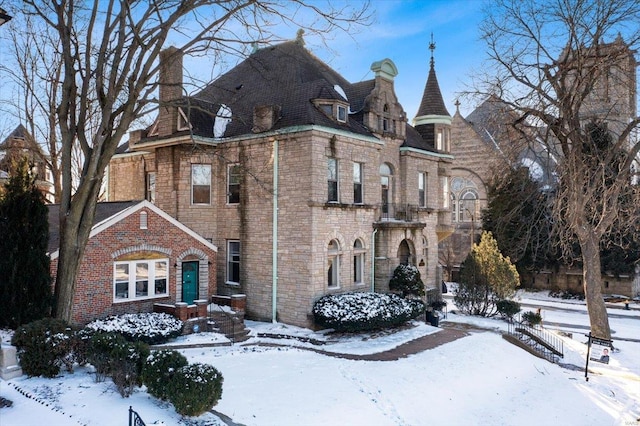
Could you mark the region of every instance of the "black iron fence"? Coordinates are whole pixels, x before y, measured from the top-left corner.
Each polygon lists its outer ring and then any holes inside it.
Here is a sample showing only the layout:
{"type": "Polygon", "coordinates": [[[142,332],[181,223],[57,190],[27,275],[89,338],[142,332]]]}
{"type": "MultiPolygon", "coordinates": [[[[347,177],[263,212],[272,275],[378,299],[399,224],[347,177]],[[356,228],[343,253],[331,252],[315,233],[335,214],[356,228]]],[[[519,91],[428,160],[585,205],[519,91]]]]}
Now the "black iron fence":
{"type": "Polygon", "coordinates": [[[146,426],[144,422],[136,411],[133,410],[131,406],[130,405],[129,412],[129,426],[146,426]]]}
{"type": "Polygon", "coordinates": [[[532,326],[522,322],[513,321],[508,324],[508,333],[517,338],[546,359],[552,362],[557,362],[559,358],[564,358],[563,341],[560,337],[541,328],[532,326]]]}

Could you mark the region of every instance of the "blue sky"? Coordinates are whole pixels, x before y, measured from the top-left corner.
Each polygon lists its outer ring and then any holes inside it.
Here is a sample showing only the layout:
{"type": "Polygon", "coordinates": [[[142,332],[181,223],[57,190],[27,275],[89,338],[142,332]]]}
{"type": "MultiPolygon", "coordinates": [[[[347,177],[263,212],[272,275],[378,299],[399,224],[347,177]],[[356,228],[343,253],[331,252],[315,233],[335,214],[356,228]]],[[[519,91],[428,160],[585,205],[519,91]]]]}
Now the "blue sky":
{"type": "MultiPolygon", "coordinates": [[[[485,57],[485,49],[478,32],[483,2],[479,0],[462,0],[452,1],[430,0],[372,0],[371,5],[375,12],[375,22],[360,33],[347,36],[338,34],[335,40],[327,42],[334,52],[329,52],[320,44],[308,39],[306,47],[350,81],[354,82],[374,78],[369,66],[374,62],[386,58],[390,59],[396,64],[399,73],[395,81],[396,93],[410,120],[414,118],[420,103],[429,68],[430,52],[428,48],[432,32],[436,46],[434,56],[437,76],[446,106],[452,116],[455,112],[456,93],[465,89],[474,70],[480,68],[485,57]]],[[[465,117],[474,106],[463,104],[459,108],[465,117]]]]}

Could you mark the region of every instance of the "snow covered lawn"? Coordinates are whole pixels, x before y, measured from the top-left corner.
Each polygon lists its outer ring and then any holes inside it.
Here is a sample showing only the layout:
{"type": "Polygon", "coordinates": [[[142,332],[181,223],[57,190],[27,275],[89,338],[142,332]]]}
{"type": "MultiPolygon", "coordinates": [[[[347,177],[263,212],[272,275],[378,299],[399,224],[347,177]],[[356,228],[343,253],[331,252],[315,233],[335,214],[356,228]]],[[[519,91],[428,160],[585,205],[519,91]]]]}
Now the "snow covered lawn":
{"type": "MultiPolygon", "coordinates": [[[[440,324],[464,322],[485,328],[459,340],[395,361],[352,361],[319,354],[306,349],[312,347],[335,353],[370,354],[390,349],[422,335],[440,332],[435,328],[421,323],[394,333],[377,333],[348,336],[314,332],[280,324],[249,322],[253,337],[244,345],[179,349],[192,362],[210,363],[224,375],[223,396],[214,410],[231,418],[234,422],[247,425],[468,425],[637,425],[640,418],[640,343],[626,339],[640,339],[640,311],[609,311],[622,315],[611,319],[615,345],[620,351],[613,354],[609,365],[590,363],[589,382],[584,377],[587,317],[578,305],[573,312],[557,310],[545,302],[543,312],[544,321],[562,324],[556,328],[573,332],[573,338],[564,338],[566,368],[540,359],[505,341],[497,332],[506,329],[501,320],[475,318],[452,314],[440,324]],[[257,337],[259,333],[294,337],[289,339],[257,337]],[[256,343],[275,343],[282,346],[257,346],[256,343]]],[[[138,412],[147,425],[224,425],[216,415],[208,414],[195,418],[181,419],[171,405],[154,400],[142,388],[127,399],[122,399],[111,382],[94,383],[90,369],[82,368],[54,379],[20,377],[9,381],[0,381],[0,395],[14,402],[11,408],[0,408],[0,425],[126,425],[129,405],[138,412]]],[[[224,339],[207,333],[176,339],[175,344],[224,343],[224,339]]]]}

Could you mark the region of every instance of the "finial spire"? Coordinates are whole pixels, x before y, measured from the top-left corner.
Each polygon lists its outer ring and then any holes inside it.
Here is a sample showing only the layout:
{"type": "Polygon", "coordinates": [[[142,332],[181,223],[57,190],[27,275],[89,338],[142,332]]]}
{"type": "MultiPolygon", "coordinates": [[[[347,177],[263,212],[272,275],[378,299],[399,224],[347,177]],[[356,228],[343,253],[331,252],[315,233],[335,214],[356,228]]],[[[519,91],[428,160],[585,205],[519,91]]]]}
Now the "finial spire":
{"type": "Polygon", "coordinates": [[[454,104],[456,107],[456,112],[459,113],[459,107],[461,104],[459,100],[457,98],[454,104]]]}
{"type": "Polygon", "coordinates": [[[434,51],[436,47],[433,36],[433,31],[431,34],[431,41],[429,44],[429,49],[431,52],[431,57],[430,62],[431,66],[434,66],[434,51]]]}

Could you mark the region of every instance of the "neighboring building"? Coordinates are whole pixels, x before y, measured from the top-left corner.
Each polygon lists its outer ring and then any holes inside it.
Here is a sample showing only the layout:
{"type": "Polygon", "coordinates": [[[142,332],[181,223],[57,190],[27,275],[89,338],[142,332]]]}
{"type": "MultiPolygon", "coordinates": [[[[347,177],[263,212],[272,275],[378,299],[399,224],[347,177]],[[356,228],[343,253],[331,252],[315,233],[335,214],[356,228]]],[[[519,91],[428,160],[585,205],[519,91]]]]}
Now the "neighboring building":
{"type": "Polygon", "coordinates": [[[43,194],[46,202],[50,203],[54,202],[54,189],[53,178],[50,167],[48,165],[48,157],[42,150],[33,137],[23,125],[19,125],[0,145],[0,191],[3,190],[4,184],[14,172],[14,167],[21,158],[26,156],[36,177],[36,185],[43,194]]]}
{"type": "Polygon", "coordinates": [[[146,198],[220,248],[217,266],[217,292],[222,295],[246,294],[248,318],[272,320],[303,326],[312,326],[312,303],[325,294],[352,291],[388,291],[388,282],[397,264],[410,263],[418,267],[428,289],[439,291],[437,244],[452,232],[448,187],[453,156],[449,153],[451,119],[443,105],[432,61],[424,98],[416,119],[416,127],[411,127],[394,91],[395,65],[389,58],[372,64],[373,80],[350,83],[307,50],[301,38],[260,49],[189,99],[182,96],[182,53],[175,48],[166,49],[161,56],[160,113],[152,127],[131,133],[127,150],[119,152],[110,163],[108,174],[108,199],[115,200],[146,198]]]}
{"type": "MultiPolygon", "coordinates": [[[[197,303],[200,298],[204,306],[216,291],[216,267],[217,247],[168,215],[148,201],[97,203],[94,222],[79,272],[73,302],[72,323],[85,324],[94,319],[126,313],[152,312],[155,304],[173,305],[177,302],[197,303]]],[[[59,205],[48,205],[50,237],[48,253],[51,259],[51,272],[55,281],[60,242],[59,221],[59,205]]]]}
{"type": "MultiPolygon", "coordinates": [[[[543,144],[537,142],[535,128],[527,138],[514,131],[512,124],[519,117],[496,97],[489,97],[464,119],[457,110],[452,121],[452,140],[451,153],[456,157],[451,172],[452,222],[455,228],[453,235],[439,245],[439,259],[449,279],[456,282],[460,265],[469,253],[473,241],[477,239],[482,229],[482,210],[487,207],[487,190],[492,177],[509,167],[526,167],[531,177],[541,183],[544,189],[554,186],[555,157],[545,150],[543,144]]],[[[626,125],[637,113],[637,64],[635,54],[619,36],[614,42],[601,44],[594,55],[593,65],[604,78],[587,97],[582,115],[585,122],[599,118],[605,118],[610,131],[619,135],[621,125],[626,125]]],[[[556,272],[545,271],[533,277],[525,284],[540,288],[556,288],[562,290],[582,291],[582,270],[573,268],[563,268],[556,272]]],[[[603,294],[640,295],[640,277],[635,276],[616,277],[611,275],[603,275],[603,294]]]]}

